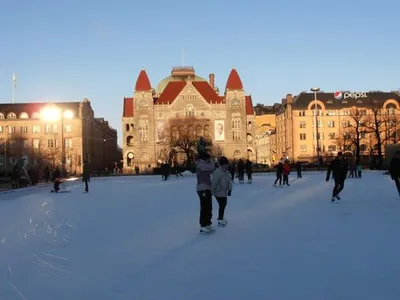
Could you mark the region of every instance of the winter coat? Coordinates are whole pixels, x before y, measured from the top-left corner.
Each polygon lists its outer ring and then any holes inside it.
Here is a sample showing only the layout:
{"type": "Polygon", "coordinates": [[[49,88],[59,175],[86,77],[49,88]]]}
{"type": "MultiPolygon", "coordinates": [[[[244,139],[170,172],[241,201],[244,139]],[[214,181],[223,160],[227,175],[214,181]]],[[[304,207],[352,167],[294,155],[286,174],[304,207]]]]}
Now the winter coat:
{"type": "Polygon", "coordinates": [[[279,162],[277,168],[277,172],[276,170],[277,176],[278,176],[282,175],[283,169],[283,163],[279,162]]]}
{"type": "Polygon", "coordinates": [[[400,177],[400,158],[393,157],[390,164],[389,171],[392,178],[393,179],[397,177],[400,177]]]}
{"type": "Polygon", "coordinates": [[[252,174],[252,167],[253,165],[251,161],[249,159],[246,163],[246,173],[251,174],[252,174]]]}
{"type": "Polygon", "coordinates": [[[283,166],[283,175],[288,176],[290,173],[291,169],[289,163],[284,163],[283,166]]]}
{"type": "Polygon", "coordinates": [[[209,160],[203,160],[201,159],[197,161],[196,168],[197,184],[196,188],[198,192],[199,191],[211,190],[212,185],[211,180],[211,173],[214,171],[215,167],[215,163],[208,159],[209,160]]]}
{"type": "Polygon", "coordinates": [[[84,165],[83,168],[82,181],[90,181],[90,174],[89,167],[86,165],[84,165]]]}
{"type": "Polygon", "coordinates": [[[349,169],[348,163],[345,159],[341,160],[337,158],[335,158],[331,163],[329,166],[326,178],[328,180],[330,179],[331,171],[333,174],[333,178],[336,180],[343,180],[347,177],[348,167],[349,169]]]}
{"type": "Polygon", "coordinates": [[[229,172],[221,167],[220,167],[213,172],[212,177],[212,194],[216,197],[227,197],[228,191],[233,189],[232,188],[232,184],[231,177],[229,172]]]}

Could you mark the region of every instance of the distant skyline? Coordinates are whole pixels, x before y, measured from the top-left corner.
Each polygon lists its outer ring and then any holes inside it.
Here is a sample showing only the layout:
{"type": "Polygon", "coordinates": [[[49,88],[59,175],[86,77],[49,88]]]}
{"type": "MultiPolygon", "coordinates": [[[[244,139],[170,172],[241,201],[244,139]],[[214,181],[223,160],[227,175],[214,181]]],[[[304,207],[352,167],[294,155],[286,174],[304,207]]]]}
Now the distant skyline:
{"type": "Polygon", "coordinates": [[[324,3],[315,0],[293,1],[218,1],[206,0],[194,2],[180,0],[135,2],[126,0],[107,1],[81,0],[62,1],[40,0],[33,1],[21,0],[17,1],[3,1],[0,12],[0,102],[12,102],[12,75],[16,74],[17,86],[15,96],[16,102],[67,101],[81,101],[86,97],[90,100],[97,117],[103,117],[109,121],[111,126],[118,129],[120,142],[123,97],[132,96],[136,79],[142,67],[146,69],[153,87],[170,73],[172,67],[181,65],[183,47],[185,65],[193,66],[200,77],[208,78],[208,73],[215,73],[215,83],[223,94],[228,75],[232,67],[236,68],[243,82],[246,93],[251,94],[255,103],[272,104],[279,101],[288,93],[295,95],[316,85],[324,91],[348,90],[357,91],[382,90],[387,91],[400,89],[399,37],[400,23],[399,17],[400,5],[397,1],[384,0],[368,3],[364,1],[331,1],[324,3]]]}

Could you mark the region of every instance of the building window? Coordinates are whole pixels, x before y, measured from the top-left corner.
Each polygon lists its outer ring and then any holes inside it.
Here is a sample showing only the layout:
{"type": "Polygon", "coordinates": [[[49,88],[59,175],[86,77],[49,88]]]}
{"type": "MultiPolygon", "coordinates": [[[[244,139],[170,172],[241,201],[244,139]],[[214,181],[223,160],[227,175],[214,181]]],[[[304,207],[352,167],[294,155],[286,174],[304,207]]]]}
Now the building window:
{"type": "Polygon", "coordinates": [[[64,126],[64,131],[68,133],[71,133],[72,131],[72,125],[70,124],[64,126]]]}
{"type": "Polygon", "coordinates": [[[45,130],[47,134],[52,133],[56,133],[57,131],[57,124],[46,124],[46,128],[45,130]]]}
{"type": "Polygon", "coordinates": [[[36,134],[39,133],[40,133],[40,125],[33,125],[32,129],[32,133],[36,134]]]}
{"type": "Polygon", "coordinates": [[[327,115],[330,116],[336,116],[337,115],[337,111],[335,110],[328,110],[327,115]]]}
{"type": "Polygon", "coordinates": [[[298,127],[302,128],[306,128],[306,121],[300,121],[300,126],[298,127]]]}
{"type": "Polygon", "coordinates": [[[66,139],[65,140],[65,148],[72,148],[72,139],[68,138],[66,139]]]}
{"type": "Polygon", "coordinates": [[[8,130],[9,134],[12,134],[16,132],[16,127],[14,126],[8,126],[8,130]]]}
{"type": "Polygon", "coordinates": [[[241,119],[236,117],[232,119],[232,136],[233,140],[240,140],[241,123],[241,119]]]}
{"type": "Polygon", "coordinates": [[[22,114],[21,112],[19,118],[22,119],[28,119],[29,117],[27,113],[26,112],[22,112],[22,114]]]}
{"type": "Polygon", "coordinates": [[[195,110],[193,106],[191,105],[187,105],[186,109],[185,110],[185,114],[187,118],[194,118],[195,116],[195,110]]]}
{"type": "Polygon", "coordinates": [[[306,140],[306,133],[300,133],[300,140],[306,140]]]}
{"type": "Polygon", "coordinates": [[[351,145],[344,145],[344,151],[351,151],[352,149],[351,145]]]}
{"type": "Polygon", "coordinates": [[[333,140],[333,139],[337,138],[336,137],[335,133],[329,133],[329,139],[333,140]]]}
{"type": "Polygon", "coordinates": [[[363,145],[360,145],[360,151],[364,151],[362,152],[367,151],[367,146],[365,144],[361,144],[363,145]]]}
{"type": "Polygon", "coordinates": [[[25,133],[24,134],[28,133],[28,126],[21,126],[21,133],[25,133]]]}
{"type": "Polygon", "coordinates": [[[39,149],[39,143],[40,145],[39,139],[34,139],[33,142],[33,148],[35,149],[39,149]]]}
{"type": "Polygon", "coordinates": [[[299,116],[305,116],[305,111],[303,110],[301,111],[299,111],[299,116]]]}
{"type": "Polygon", "coordinates": [[[365,139],[366,137],[366,133],[365,132],[361,132],[360,135],[360,139],[365,139]]]}
{"type": "Polygon", "coordinates": [[[140,141],[143,142],[148,142],[149,138],[149,121],[147,120],[140,120],[139,125],[139,131],[140,141]]]}
{"type": "Polygon", "coordinates": [[[329,145],[328,147],[328,151],[332,152],[336,151],[336,145],[329,145]]]}
{"type": "Polygon", "coordinates": [[[55,148],[56,146],[56,140],[52,139],[49,139],[48,142],[48,148],[55,148]]]}
{"type": "Polygon", "coordinates": [[[16,119],[17,117],[15,113],[12,112],[7,115],[7,119],[16,119]]]}
{"type": "Polygon", "coordinates": [[[307,152],[307,146],[305,145],[300,145],[300,152],[307,152]]]}
{"type": "Polygon", "coordinates": [[[29,140],[23,140],[23,148],[27,149],[28,147],[29,149],[30,145],[29,140]]]}
{"type": "Polygon", "coordinates": [[[335,121],[328,121],[328,127],[330,128],[334,128],[335,126],[335,121]]]}
{"type": "Polygon", "coordinates": [[[0,134],[3,134],[3,126],[0,126],[0,134]]]}
{"type": "Polygon", "coordinates": [[[0,119],[5,119],[5,117],[3,113],[0,113],[0,119]]]}

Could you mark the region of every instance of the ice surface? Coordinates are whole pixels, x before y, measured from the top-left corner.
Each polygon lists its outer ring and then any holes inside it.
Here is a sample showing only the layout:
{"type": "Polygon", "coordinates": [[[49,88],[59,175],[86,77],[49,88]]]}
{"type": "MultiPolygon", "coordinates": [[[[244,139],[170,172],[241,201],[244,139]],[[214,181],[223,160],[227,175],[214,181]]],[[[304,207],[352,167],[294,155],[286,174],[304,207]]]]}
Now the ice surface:
{"type": "MultiPolygon", "coordinates": [[[[72,193],[50,194],[50,188],[36,188],[0,195],[0,300],[107,299],[152,299],[219,300],[223,299],[324,300],[337,299],[398,300],[400,296],[400,201],[392,181],[380,172],[365,172],[363,179],[347,179],[340,203],[329,203],[332,183],[325,183],[325,173],[305,173],[302,179],[291,179],[292,187],[272,188],[273,175],[255,175],[253,184],[235,185],[225,214],[230,224],[211,235],[203,236],[199,234],[198,215],[199,205],[193,176],[177,179],[173,176],[165,182],[158,176],[120,177],[92,179],[89,194],[84,194],[81,182],[67,184],[72,193]]],[[[218,211],[214,202],[214,217],[218,211]]]]}

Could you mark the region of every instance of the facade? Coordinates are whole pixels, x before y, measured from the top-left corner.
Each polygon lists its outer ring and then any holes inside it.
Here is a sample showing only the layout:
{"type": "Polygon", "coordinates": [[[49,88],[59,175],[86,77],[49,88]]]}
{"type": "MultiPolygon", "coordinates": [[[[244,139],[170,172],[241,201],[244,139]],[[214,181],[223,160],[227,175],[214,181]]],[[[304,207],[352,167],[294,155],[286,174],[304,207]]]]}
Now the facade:
{"type": "MultiPolygon", "coordinates": [[[[171,75],[164,79],[153,89],[145,69],[141,71],[136,82],[133,97],[124,98],[124,102],[122,122],[123,138],[123,164],[125,172],[132,172],[137,165],[141,169],[151,166],[155,166],[166,159],[165,152],[172,150],[165,148],[171,127],[171,120],[182,119],[195,119],[198,124],[194,124],[196,135],[211,140],[218,156],[225,155],[230,159],[250,157],[254,162],[256,155],[255,147],[253,141],[255,126],[255,119],[251,96],[245,95],[242,82],[236,70],[232,69],[228,78],[224,94],[220,94],[214,83],[215,79],[214,74],[210,74],[208,81],[197,75],[192,67],[181,67],[172,69],[171,75]]],[[[177,158],[182,161],[182,156],[177,158]]]]}
{"type": "Polygon", "coordinates": [[[295,97],[289,94],[282,100],[281,109],[276,115],[276,146],[275,150],[278,158],[282,156],[295,160],[314,162],[318,161],[318,156],[323,159],[331,159],[339,150],[354,156],[355,149],[351,142],[353,133],[349,131],[350,126],[355,126],[353,112],[360,113],[359,121],[360,127],[360,145],[361,155],[372,155],[377,153],[377,139],[371,128],[361,127],[374,117],[374,110],[379,112],[380,131],[382,136],[381,151],[384,152],[384,146],[391,143],[397,143],[400,136],[397,119],[400,107],[400,95],[396,92],[382,92],[378,91],[364,92],[357,92],[339,91],[334,93],[319,92],[315,94],[304,92],[295,97]]]}
{"type": "Polygon", "coordinates": [[[38,103],[26,103],[0,104],[0,167],[3,172],[11,171],[13,167],[23,157],[26,165],[44,168],[44,166],[54,167],[59,166],[69,173],[81,174],[83,161],[87,161],[90,165],[92,170],[102,170],[106,167],[114,167],[114,161],[120,162],[121,158],[117,157],[118,150],[117,141],[117,131],[109,126],[108,122],[94,117],[94,113],[89,100],[86,99],[82,102],[38,103]]]}

